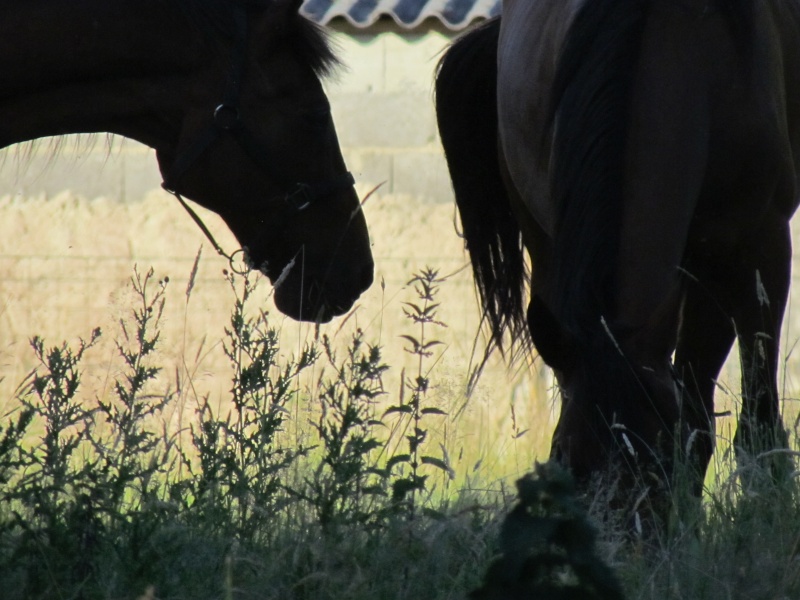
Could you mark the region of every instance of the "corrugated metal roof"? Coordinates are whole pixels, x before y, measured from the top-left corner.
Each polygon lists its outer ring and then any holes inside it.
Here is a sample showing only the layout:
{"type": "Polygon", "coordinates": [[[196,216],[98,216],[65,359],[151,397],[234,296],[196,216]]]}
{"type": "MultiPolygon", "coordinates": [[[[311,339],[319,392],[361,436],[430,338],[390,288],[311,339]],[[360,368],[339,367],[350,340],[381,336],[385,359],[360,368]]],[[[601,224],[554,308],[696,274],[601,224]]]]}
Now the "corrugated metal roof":
{"type": "Polygon", "coordinates": [[[325,25],[335,18],[344,18],[357,28],[368,28],[384,15],[393,18],[398,25],[405,29],[413,29],[428,19],[438,19],[448,28],[455,31],[464,29],[477,19],[486,19],[500,14],[503,0],[305,0],[301,12],[308,18],[320,24],[325,25]]]}

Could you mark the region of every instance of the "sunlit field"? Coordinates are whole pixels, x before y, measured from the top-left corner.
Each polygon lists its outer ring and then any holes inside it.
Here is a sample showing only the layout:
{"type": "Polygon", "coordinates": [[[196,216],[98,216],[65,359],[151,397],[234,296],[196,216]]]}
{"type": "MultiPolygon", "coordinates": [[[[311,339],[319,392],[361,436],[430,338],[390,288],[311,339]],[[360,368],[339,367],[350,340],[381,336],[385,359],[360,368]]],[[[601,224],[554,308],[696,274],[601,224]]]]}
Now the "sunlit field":
{"type": "MultiPolygon", "coordinates": [[[[549,371],[531,357],[509,367],[498,353],[490,358],[473,388],[468,385],[484,349],[469,267],[452,206],[376,192],[365,204],[376,261],[376,282],[349,315],[321,327],[288,321],[272,308],[269,283],[255,275],[235,276],[177,204],[161,191],[128,203],[74,197],[0,198],[0,415],[0,586],[6,598],[462,598],[480,586],[491,562],[510,552],[527,553],[537,574],[524,579],[537,597],[613,598],[616,588],[630,598],[791,598],[800,595],[800,518],[796,481],[782,489],[742,489],[728,441],[733,439],[738,390],[736,359],[727,366],[719,390],[719,440],[702,511],[682,514],[661,538],[637,542],[591,501],[589,517],[567,495],[527,509],[533,515],[553,515],[600,532],[589,570],[572,564],[571,542],[546,536],[539,525],[528,527],[534,548],[509,545],[498,525],[515,501],[515,481],[546,459],[559,404],[549,371]],[[570,557],[553,575],[540,575],[551,556],[570,557]],[[602,564],[620,588],[590,583],[601,570],[602,564]]],[[[794,347],[800,337],[790,306],[784,340],[784,414],[796,450],[800,368],[794,347]]],[[[213,213],[201,214],[226,250],[236,244],[213,213]]],[[[480,598],[529,597],[491,591],[491,577],[480,598]]]]}
{"type": "MultiPolygon", "coordinates": [[[[230,389],[231,372],[221,344],[230,313],[232,293],[223,271],[230,267],[213,250],[178,204],[164,192],[154,192],[141,201],[123,204],[102,199],[87,201],[64,193],[55,198],[0,199],[4,234],[0,240],[0,271],[4,280],[0,312],[0,371],[5,401],[36,362],[27,341],[36,334],[52,345],[87,337],[95,326],[104,334],[85,359],[86,369],[81,386],[86,397],[104,396],[120,364],[114,341],[122,332],[119,321],[127,318],[133,297],[130,281],[135,264],[143,275],[152,267],[155,280],[168,280],[158,351],[162,369],[155,384],[165,389],[180,389],[180,403],[173,408],[175,425],[192,410],[198,396],[223,402],[230,389]],[[191,291],[186,291],[198,252],[202,248],[191,291]]],[[[487,480],[520,475],[532,466],[534,457],[545,457],[555,414],[549,374],[537,363],[531,370],[522,362],[507,371],[499,355],[491,358],[470,398],[465,397],[470,372],[480,364],[484,345],[467,257],[455,227],[453,206],[424,204],[410,197],[387,196],[377,192],[365,204],[376,260],[375,284],[350,314],[320,328],[290,321],[273,309],[268,281],[251,276],[257,288],[250,308],[269,312],[270,325],[280,330],[281,353],[288,357],[324,333],[344,345],[357,329],[363,332],[365,341],[382,347],[385,361],[392,366],[385,376],[386,402],[398,394],[402,371],[416,366],[415,357],[406,352],[403,335],[414,334],[404,314],[405,303],[414,300],[414,291],[407,283],[415,273],[429,266],[445,280],[438,291],[439,320],[447,325],[434,332],[440,343],[428,363],[437,400],[451,415],[441,423],[443,435],[459,436],[449,440],[466,465],[480,460],[487,480]]],[[[223,248],[234,248],[236,243],[215,214],[199,210],[223,248]]]]}

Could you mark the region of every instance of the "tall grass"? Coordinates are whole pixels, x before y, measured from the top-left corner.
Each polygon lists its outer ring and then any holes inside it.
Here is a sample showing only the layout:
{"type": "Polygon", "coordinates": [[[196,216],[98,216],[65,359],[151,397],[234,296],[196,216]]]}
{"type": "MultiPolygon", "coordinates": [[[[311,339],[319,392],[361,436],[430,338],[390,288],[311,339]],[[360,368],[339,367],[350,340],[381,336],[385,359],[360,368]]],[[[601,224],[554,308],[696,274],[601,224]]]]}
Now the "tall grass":
{"type": "Polygon", "coordinates": [[[780,487],[743,489],[735,473],[721,476],[702,506],[690,502],[663,538],[633,543],[597,503],[578,502],[567,478],[549,466],[518,483],[519,501],[501,526],[513,499],[504,486],[470,479],[472,486],[458,485],[449,442],[454,421],[434,381],[448,329],[439,317],[438,291],[448,281],[428,267],[412,276],[403,310],[409,326],[400,343],[415,361],[401,374],[399,389],[387,389],[383,348],[359,329],[346,340],[324,332],[287,356],[269,314],[254,305],[255,278],[227,273],[232,305],[229,322],[220,335],[232,378],[224,398],[197,396],[194,413],[175,428],[168,417],[193,382],[171,377],[160,361],[161,325],[168,281],[135,271],[131,280],[133,303],[115,335],[120,368],[107,397],[88,398],[81,395],[82,367],[103,333],[97,328],[75,343],[52,345],[35,336],[30,344],[39,366],[17,387],[15,408],[0,421],[0,583],[3,598],[353,598],[464,598],[474,589],[473,598],[657,598],[800,598],[800,515],[796,477],[780,487]]]}

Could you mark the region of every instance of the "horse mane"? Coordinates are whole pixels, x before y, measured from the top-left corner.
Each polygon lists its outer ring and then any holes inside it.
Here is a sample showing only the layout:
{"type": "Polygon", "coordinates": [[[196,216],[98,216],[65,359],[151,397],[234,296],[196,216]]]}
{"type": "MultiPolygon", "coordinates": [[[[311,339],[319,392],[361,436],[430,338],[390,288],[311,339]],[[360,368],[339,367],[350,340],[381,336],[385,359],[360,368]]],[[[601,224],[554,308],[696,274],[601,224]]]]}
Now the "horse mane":
{"type": "Polygon", "coordinates": [[[321,26],[309,20],[298,13],[295,23],[298,34],[291,38],[295,51],[314,71],[318,77],[325,77],[334,73],[341,66],[341,62],[334,49],[328,31],[321,26]]]}
{"type": "Polygon", "coordinates": [[[466,247],[470,256],[476,287],[483,310],[483,320],[489,324],[491,337],[487,353],[495,346],[502,350],[505,335],[510,334],[512,345],[520,342],[522,350],[527,347],[528,333],[525,312],[525,293],[528,274],[525,262],[520,229],[512,212],[509,198],[502,179],[498,156],[497,89],[497,49],[500,25],[500,18],[494,18],[471,30],[453,43],[438,62],[435,85],[435,101],[438,125],[462,226],[466,247]]]}
{"type": "MultiPolygon", "coordinates": [[[[233,7],[239,6],[260,8],[265,11],[274,0],[175,0],[180,10],[191,23],[205,33],[205,41],[211,44],[211,48],[216,51],[215,45],[222,39],[230,39],[236,30],[233,7]]],[[[311,67],[318,77],[325,77],[332,74],[341,63],[334,50],[327,30],[296,12],[288,27],[280,38],[284,43],[288,43],[296,54],[311,67]]]]}

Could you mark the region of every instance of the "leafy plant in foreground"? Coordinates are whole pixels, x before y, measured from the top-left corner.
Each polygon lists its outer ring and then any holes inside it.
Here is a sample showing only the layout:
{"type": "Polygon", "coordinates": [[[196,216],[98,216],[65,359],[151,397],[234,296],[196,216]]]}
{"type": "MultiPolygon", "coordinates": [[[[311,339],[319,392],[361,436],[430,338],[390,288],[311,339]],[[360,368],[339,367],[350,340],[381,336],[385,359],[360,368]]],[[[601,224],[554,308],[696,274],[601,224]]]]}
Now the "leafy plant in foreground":
{"type": "Polygon", "coordinates": [[[247,276],[242,278],[242,292],[238,288],[238,276],[227,272],[228,281],[236,297],[229,327],[225,329],[224,351],[233,369],[229,411],[225,415],[216,414],[207,397],[201,400],[198,412],[198,424],[192,427],[192,437],[198,458],[183,456],[192,478],[186,482],[189,508],[197,518],[213,527],[231,528],[225,533],[246,541],[268,534],[276,516],[287,501],[282,480],[288,467],[299,457],[308,453],[305,447],[287,448],[281,445],[279,437],[290,412],[286,406],[296,397],[297,381],[301,373],[318,361],[318,350],[312,346],[306,346],[298,358],[280,361],[279,331],[270,326],[267,313],[260,310],[255,318],[247,315],[247,305],[256,287],[247,276]]]}
{"type": "Polygon", "coordinates": [[[82,360],[101,335],[96,328],[88,342],[80,340],[76,348],[65,344],[47,349],[42,338],[34,337],[31,343],[40,366],[30,374],[17,393],[24,408],[13,430],[17,435],[17,451],[21,456],[16,477],[9,477],[11,487],[2,496],[13,509],[14,520],[6,525],[4,541],[11,553],[3,557],[2,568],[7,577],[19,576],[22,580],[15,588],[20,597],[48,596],[54,586],[61,587],[68,581],[78,582],[85,596],[100,593],[87,582],[100,580],[99,567],[114,558],[136,565],[151,540],[151,534],[162,521],[157,508],[163,495],[170,448],[167,438],[153,431],[154,420],[172,396],[148,394],[145,388],[160,370],[150,365],[159,337],[159,321],[163,308],[166,280],[158,283],[156,293],[151,293],[154,277],[152,269],[143,276],[135,269],[131,282],[140,305],[133,310],[133,329],[121,321],[124,342],[116,342],[124,366],[113,387],[114,397],[91,404],[79,396],[82,360]],[[21,445],[20,424],[27,418],[34,418],[45,428],[40,442],[26,448],[21,445]]]}
{"type": "Polygon", "coordinates": [[[407,285],[413,285],[417,298],[416,302],[405,302],[404,315],[420,329],[418,335],[402,335],[407,342],[406,351],[417,357],[417,371],[413,377],[402,376],[400,401],[386,410],[384,416],[395,413],[406,419],[405,428],[408,454],[395,454],[387,462],[386,471],[390,473],[395,465],[408,465],[410,472],[395,479],[392,485],[392,499],[396,506],[405,505],[408,516],[412,518],[416,515],[416,495],[425,489],[427,476],[422,473],[421,465],[430,465],[446,473],[452,478],[453,474],[446,457],[440,458],[421,453],[429,431],[423,427],[423,419],[430,415],[446,415],[444,411],[436,407],[424,405],[430,385],[429,372],[424,362],[433,355],[433,348],[443,343],[437,339],[429,337],[430,327],[447,327],[436,315],[440,305],[436,300],[440,285],[446,280],[439,277],[437,270],[426,268],[413,276],[407,285]],[[410,399],[405,403],[404,391],[407,387],[410,391],[410,399]]]}
{"type": "Polygon", "coordinates": [[[151,429],[154,420],[172,400],[172,393],[150,394],[146,391],[147,384],[155,380],[161,369],[151,364],[160,336],[159,326],[165,303],[165,295],[168,279],[156,281],[152,267],[143,277],[136,268],[130,282],[139,305],[132,310],[134,328],[130,333],[125,322],[121,320],[119,325],[125,342],[116,341],[117,350],[124,363],[124,369],[113,384],[115,398],[108,400],[98,399],[98,412],[105,418],[108,434],[91,440],[99,458],[97,466],[98,479],[104,482],[106,508],[115,514],[155,501],[163,494],[163,479],[153,477],[158,473],[165,474],[169,443],[165,444],[166,434],[161,436],[151,429]],[[152,295],[148,287],[157,284],[157,290],[152,295]]]}
{"type": "Polygon", "coordinates": [[[80,364],[85,354],[100,338],[100,330],[95,328],[88,341],[80,340],[76,350],[66,344],[47,348],[43,339],[37,336],[30,341],[40,367],[31,372],[16,391],[23,410],[16,424],[6,430],[16,432],[8,440],[19,438],[30,419],[36,419],[44,430],[39,442],[31,448],[17,447],[16,474],[7,473],[5,484],[1,491],[3,502],[14,511],[3,515],[2,572],[5,578],[24,577],[24,592],[28,598],[46,595],[65,573],[81,578],[88,575],[96,548],[92,542],[100,526],[99,518],[92,509],[92,479],[95,464],[91,459],[81,455],[93,428],[93,410],[84,407],[77,395],[80,385],[80,364]]]}
{"type": "MultiPolygon", "coordinates": [[[[44,431],[39,444],[24,452],[23,462],[25,475],[15,483],[15,490],[8,497],[36,507],[37,514],[46,518],[54,518],[62,509],[65,503],[75,496],[76,489],[85,479],[75,479],[78,449],[89,436],[93,427],[93,409],[84,407],[77,395],[80,384],[80,364],[86,351],[96,343],[101,334],[99,328],[93,331],[88,342],[81,339],[75,351],[67,343],[47,349],[43,339],[35,336],[30,342],[41,368],[32,371],[18,389],[18,397],[24,409],[43,425],[44,431]]],[[[85,477],[91,468],[91,464],[87,463],[80,469],[85,477]]]]}
{"type": "Polygon", "coordinates": [[[543,600],[624,600],[623,590],[613,571],[597,556],[595,547],[597,532],[577,500],[572,479],[568,473],[553,463],[536,466],[536,475],[527,475],[517,481],[518,503],[504,520],[500,537],[502,556],[490,565],[483,586],[469,596],[474,600],[525,600],[538,597],[543,600]]]}
{"type": "Polygon", "coordinates": [[[334,376],[328,377],[324,371],[317,385],[318,399],[321,409],[319,419],[312,425],[318,434],[323,450],[322,460],[311,478],[307,480],[308,490],[298,494],[312,505],[323,531],[330,532],[338,525],[365,523],[376,516],[368,501],[371,497],[384,495],[384,488],[370,456],[372,452],[384,445],[373,435],[373,428],[383,424],[374,417],[375,403],[384,392],[382,376],[389,367],[382,362],[380,348],[363,342],[363,332],[358,331],[353,337],[345,359],[339,364],[329,336],[322,336],[322,347],[334,376]]]}
{"type": "MultiPolygon", "coordinates": [[[[34,408],[24,407],[19,410],[15,410],[3,418],[4,425],[0,425],[0,490],[5,490],[5,486],[12,480],[16,472],[24,465],[22,444],[35,413],[34,408]],[[15,421],[10,415],[19,412],[15,421]]],[[[0,500],[6,500],[3,493],[0,500]]]]}

